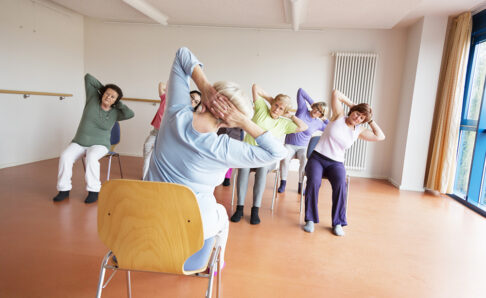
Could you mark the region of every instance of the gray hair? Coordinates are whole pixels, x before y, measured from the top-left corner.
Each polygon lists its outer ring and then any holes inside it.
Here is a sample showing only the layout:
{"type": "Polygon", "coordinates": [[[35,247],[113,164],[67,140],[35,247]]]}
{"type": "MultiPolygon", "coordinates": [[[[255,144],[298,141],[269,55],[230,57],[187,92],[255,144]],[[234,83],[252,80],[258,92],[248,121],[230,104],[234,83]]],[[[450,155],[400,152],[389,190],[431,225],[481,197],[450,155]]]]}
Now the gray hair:
{"type": "Polygon", "coordinates": [[[238,109],[241,112],[246,116],[251,119],[253,116],[254,111],[252,102],[249,97],[246,96],[241,89],[236,83],[224,81],[220,81],[215,83],[214,83],[213,87],[221,94],[227,97],[238,109]]]}

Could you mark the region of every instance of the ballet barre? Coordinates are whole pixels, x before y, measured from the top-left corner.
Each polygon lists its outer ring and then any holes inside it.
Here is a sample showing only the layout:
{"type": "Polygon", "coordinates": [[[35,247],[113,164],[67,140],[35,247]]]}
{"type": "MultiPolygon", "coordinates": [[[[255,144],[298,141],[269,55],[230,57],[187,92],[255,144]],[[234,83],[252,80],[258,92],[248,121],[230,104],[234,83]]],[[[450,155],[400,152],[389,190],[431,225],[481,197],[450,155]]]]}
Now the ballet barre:
{"type": "Polygon", "coordinates": [[[49,96],[55,96],[59,97],[60,101],[67,97],[71,97],[73,96],[72,94],[62,93],[45,92],[33,91],[24,91],[12,90],[8,90],[0,89],[0,93],[11,94],[19,94],[23,95],[23,98],[28,98],[32,95],[49,96]]]}
{"type": "Polygon", "coordinates": [[[135,98],[131,98],[123,97],[122,100],[127,101],[144,102],[152,103],[155,107],[156,104],[161,102],[160,100],[146,99],[135,98]]]}

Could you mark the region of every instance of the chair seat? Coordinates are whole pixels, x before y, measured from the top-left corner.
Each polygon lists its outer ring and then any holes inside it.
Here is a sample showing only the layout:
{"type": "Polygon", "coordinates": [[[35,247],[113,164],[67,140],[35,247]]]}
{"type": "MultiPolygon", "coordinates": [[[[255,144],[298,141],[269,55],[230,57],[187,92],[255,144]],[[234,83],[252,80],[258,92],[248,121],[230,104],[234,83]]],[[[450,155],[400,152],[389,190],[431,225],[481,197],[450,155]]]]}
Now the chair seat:
{"type": "Polygon", "coordinates": [[[215,244],[215,237],[211,237],[213,238],[206,239],[202,248],[194,254],[187,259],[184,264],[184,271],[191,271],[191,273],[200,272],[205,270],[207,266],[213,249],[215,244]]]}

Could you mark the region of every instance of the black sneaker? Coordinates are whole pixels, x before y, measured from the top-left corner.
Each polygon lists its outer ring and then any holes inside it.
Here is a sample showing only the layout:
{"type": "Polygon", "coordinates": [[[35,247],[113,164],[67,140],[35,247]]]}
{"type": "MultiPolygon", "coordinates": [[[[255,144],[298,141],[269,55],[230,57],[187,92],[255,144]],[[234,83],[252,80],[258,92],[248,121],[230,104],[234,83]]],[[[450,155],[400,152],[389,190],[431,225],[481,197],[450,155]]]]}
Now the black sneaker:
{"type": "Polygon", "coordinates": [[[54,202],[59,202],[64,200],[70,197],[69,196],[70,191],[59,191],[59,192],[53,199],[54,202]]]}
{"type": "Polygon", "coordinates": [[[87,203],[87,204],[96,202],[98,199],[98,192],[93,192],[89,191],[88,195],[85,200],[84,202],[87,203]]]}

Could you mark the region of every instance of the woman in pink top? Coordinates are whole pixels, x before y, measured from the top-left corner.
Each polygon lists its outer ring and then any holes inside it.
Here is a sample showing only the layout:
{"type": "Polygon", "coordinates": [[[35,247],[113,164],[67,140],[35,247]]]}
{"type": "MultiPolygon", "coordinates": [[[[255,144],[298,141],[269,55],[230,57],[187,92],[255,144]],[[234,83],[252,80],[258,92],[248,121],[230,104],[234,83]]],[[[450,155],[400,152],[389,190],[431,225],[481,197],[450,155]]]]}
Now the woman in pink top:
{"type": "Polygon", "coordinates": [[[372,111],[370,106],[365,103],[355,105],[341,91],[334,90],[332,94],[331,106],[332,116],[330,121],[320,138],[306,165],[306,175],[308,179],[305,195],[305,219],[306,223],[303,229],[307,232],[314,232],[314,223],[319,223],[318,208],[318,196],[322,179],[327,178],[331,184],[332,190],[332,217],[333,233],[338,236],[344,236],[343,226],[347,225],[346,216],[346,173],[344,165],[344,158],[345,150],[351,147],[356,140],[358,138],[368,141],[381,141],[385,139],[385,135],[376,122],[372,120],[372,111]],[[345,116],[342,103],[346,105],[350,108],[347,116],[345,116]],[[368,129],[361,125],[367,122],[371,129],[368,129]]]}
{"type": "MultiPolygon", "coordinates": [[[[166,83],[160,82],[158,86],[160,100],[160,104],[158,110],[153,119],[151,123],[153,127],[146,140],[143,147],[143,155],[144,159],[142,180],[146,175],[149,167],[150,159],[154,146],[155,141],[157,136],[165,109],[166,91],[166,83]]],[[[198,90],[194,90],[190,92],[191,104],[193,108],[199,104],[201,99],[201,94],[198,90]]]]}

